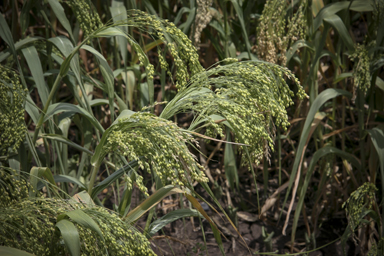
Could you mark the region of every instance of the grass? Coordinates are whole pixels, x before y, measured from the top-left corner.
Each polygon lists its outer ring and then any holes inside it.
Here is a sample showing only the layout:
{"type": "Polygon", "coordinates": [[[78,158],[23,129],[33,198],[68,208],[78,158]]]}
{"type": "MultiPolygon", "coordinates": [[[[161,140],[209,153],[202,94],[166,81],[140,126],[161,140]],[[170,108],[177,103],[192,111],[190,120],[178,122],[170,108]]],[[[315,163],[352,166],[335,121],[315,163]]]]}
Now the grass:
{"type": "MultiPolygon", "coordinates": [[[[289,252],[321,250],[316,241],[322,231],[321,224],[345,210],[348,225],[340,239],[344,248],[350,237],[357,238],[360,255],[381,255],[383,248],[383,182],[384,177],[383,134],[383,63],[383,1],[286,1],[222,1],[65,1],[49,0],[20,2],[7,0],[0,10],[0,37],[4,43],[0,47],[0,161],[3,216],[14,209],[28,205],[27,226],[21,227],[16,213],[8,223],[3,218],[2,230],[13,230],[13,240],[0,232],[0,250],[17,256],[20,248],[35,255],[51,255],[56,244],[63,255],[81,255],[96,242],[100,243],[99,254],[152,254],[151,238],[166,225],[180,219],[199,217],[209,223],[220,252],[225,254],[221,230],[199,202],[204,202],[225,215],[227,221],[239,235],[239,243],[246,243],[236,227],[238,210],[257,213],[260,219],[279,223],[283,234],[290,230],[289,252]],[[163,216],[157,216],[155,208],[163,199],[172,195],[189,200],[187,204],[163,216]],[[105,242],[117,243],[131,241],[132,237],[140,238],[144,246],[134,245],[129,253],[118,247],[105,247],[105,242]],[[48,219],[40,231],[47,243],[29,240],[22,235],[35,233],[43,217],[48,219]],[[113,231],[117,222],[128,227],[122,242],[113,231]],[[132,225],[146,217],[145,231],[137,231],[132,225]],[[245,201],[246,186],[255,200],[250,208],[245,201]],[[136,190],[140,192],[140,203],[135,209],[132,202],[136,190]],[[306,227],[305,237],[297,237],[300,224],[306,227]],[[195,192],[198,183],[203,189],[206,199],[195,192]],[[104,205],[114,199],[109,211],[104,205]],[[306,240],[305,248],[299,243],[306,240]],[[25,249],[32,242],[33,248],[25,249]]],[[[263,244],[272,253],[274,233],[269,233],[263,228],[263,244]]],[[[191,252],[203,255],[207,247],[204,230],[204,244],[197,244],[191,252]]]]}

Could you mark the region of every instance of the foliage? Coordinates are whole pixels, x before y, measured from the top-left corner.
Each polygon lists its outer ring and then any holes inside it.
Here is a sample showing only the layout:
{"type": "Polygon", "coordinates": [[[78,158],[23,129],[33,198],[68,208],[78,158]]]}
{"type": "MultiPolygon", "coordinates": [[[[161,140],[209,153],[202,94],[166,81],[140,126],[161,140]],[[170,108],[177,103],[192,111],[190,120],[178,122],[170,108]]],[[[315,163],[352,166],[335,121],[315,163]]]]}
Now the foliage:
{"type": "MultiPolygon", "coordinates": [[[[0,36],[4,43],[0,47],[0,120],[1,216],[4,229],[14,234],[12,241],[0,232],[0,250],[12,250],[3,246],[18,248],[39,255],[102,254],[107,250],[112,254],[150,254],[151,237],[163,227],[174,220],[190,216],[204,218],[211,226],[220,251],[225,254],[220,232],[196,198],[216,203],[232,226],[237,223],[236,210],[258,213],[260,219],[276,222],[285,217],[282,233],[291,228],[290,251],[302,249],[297,229],[301,225],[306,227],[306,250],[316,250],[316,236],[322,233],[324,222],[335,217],[346,205],[348,226],[341,238],[344,245],[350,236],[362,254],[379,255],[383,248],[384,183],[383,132],[384,61],[383,0],[329,1],[255,1],[251,0],[209,1],[129,1],[66,1],[49,0],[45,1],[6,1],[0,9],[0,36]],[[182,208],[158,217],[154,207],[170,194],[176,194],[182,208]],[[130,226],[145,215],[147,219],[143,235],[130,226]],[[210,198],[202,198],[194,191],[198,183],[210,198]],[[135,191],[141,191],[139,205],[133,210],[135,191]],[[87,198],[85,204],[68,195],[81,195],[87,198]],[[259,197],[259,184],[263,183],[264,197],[259,197]],[[115,213],[105,208],[109,201],[115,213]],[[224,209],[229,209],[230,219],[224,209]]],[[[271,251],[274,246],[271,237],[280,234],[263,232],[264,243],[271,251]]],[[[194,253],[207,249],[204,230],[204,245],[198,244],[194,253]]]]}
{"type": "MultiPolygon", "coordinates": [[[[78,237],[81,241],[81,249],[82,255],[103,255],[107,254],[118,255],[154,255],[153,251],[149,248],[149,243],[143,235],[128,224],[124,222],[115,214],[102,207],[90,206],[86,204],[68,200],[55,198],[45,198],[41,196],[35,199],[28,198],[28,188],[33,189],[25,179],[21,177],[17,181],[15,170],[8,171],[1,169],[1,176],[2,192],[0,217],[1,221],[1,230],[0,237],[2,245],[29,251],[37,255],[63,255],[68,254],[68,249],[60,244],[61,236],[56,227],[58,227],[62,233],[64,228],[59,226],[65,214],[69,216],[71,225],[75,224],[76,231],[72,233],[73,237],[78,232],[78,237]],[[91,229],[87,224],[76,219],[73,214],[79,210],[91,218],[100,227],[101,233],[91,229]]],[[[70,247],[69,251],[74,254],[70,247]]]]}

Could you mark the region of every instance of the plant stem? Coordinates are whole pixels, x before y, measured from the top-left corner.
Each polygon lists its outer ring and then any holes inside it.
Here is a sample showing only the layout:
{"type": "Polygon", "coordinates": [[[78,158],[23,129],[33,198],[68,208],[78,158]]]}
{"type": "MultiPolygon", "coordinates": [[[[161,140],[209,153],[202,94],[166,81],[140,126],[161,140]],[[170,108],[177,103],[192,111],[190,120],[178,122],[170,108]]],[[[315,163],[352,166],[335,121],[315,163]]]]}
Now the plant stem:
{"type": "Polygon", "coordinates": [[[98,172],[100,165],[101,164],[97,163],[93,166],[91,173],[91,176],[90,181],[88,187],[88,194],[91,195],[92,193],[93,187],[95,182],[96,176],[98,172]]]}
{"type": "MultiPolygon", "coordinates": [[[[47,101],[41,114],[40,115],[38,122],[35,129],[34,135],[32,141],[32,146],[34,146],[36,142],[40,129],[42,126],[44,122],[44,118],[50,104],[60,83],[61,79],[62,78],[60,74],[56,77],[56,79],[52,87],[52,89],[48,97],[47,101]]],[[[31,158],[31,152],[29,152],[28,157],[28,162],[30,162],[31,158]]]]}

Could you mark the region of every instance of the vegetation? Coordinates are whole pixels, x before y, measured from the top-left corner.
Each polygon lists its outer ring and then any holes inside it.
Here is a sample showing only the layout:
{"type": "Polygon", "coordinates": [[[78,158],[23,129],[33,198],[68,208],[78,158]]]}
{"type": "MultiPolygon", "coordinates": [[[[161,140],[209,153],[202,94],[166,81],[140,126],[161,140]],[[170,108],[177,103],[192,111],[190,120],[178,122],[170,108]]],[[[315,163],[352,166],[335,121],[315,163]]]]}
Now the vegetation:
{"type": "Polygon", "coordinates": [[[203,239],[192,246],[188,254],[204,255],[208,253],[204,223],[208,223],[221,253],[226,254],[221,226],[204,205],[221,215],[237,235],[237,243],[244,245],[248,254],[277,254],[273,238],[276,234],[265,230],[272,223],[279,224],[281,234],[290,233],[290,241],[281,253],[309,254],[339,240],[345,254],[384,255],[384,80],[384,0],[331,1],[321,0],[279,1],[227,0],[167,1],[30,0],[26,1],[6,1],[0,9],[0,204],[0,252],[9,255],[155,255],[155,234],[168,224],[180,219],[199,219],[203,239]],[[255,216],[262,227],[263,252],[253,249],[240,233],[239,218],[243,212],[255,216]],[[342,232],[335,241],[319,242],[325,222],[339,218],[342,232]],[[178,208],[162,216],[156,209],[164,198],[172,198],[179,202],[178,208]]]}

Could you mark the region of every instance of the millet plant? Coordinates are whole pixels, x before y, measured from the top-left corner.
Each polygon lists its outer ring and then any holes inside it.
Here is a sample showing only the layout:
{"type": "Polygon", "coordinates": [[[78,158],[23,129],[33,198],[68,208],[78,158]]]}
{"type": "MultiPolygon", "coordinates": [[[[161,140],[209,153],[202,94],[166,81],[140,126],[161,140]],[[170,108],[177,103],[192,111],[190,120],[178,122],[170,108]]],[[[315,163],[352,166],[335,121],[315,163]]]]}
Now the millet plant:
{"type": "Polygon", "coordinates": [[[199,150],[199,139],[221,140],[225,129],[233,133],[244,157],[243,165],[248,165],[254,175],[253,166],[272,150],[276,126],[288,127],[286,108],[294,103],[291,99],[294,95],[287,83],[287,78],[295,82],[299,99],[306,96],[298,81],[288,69],[262,61],[239,62],[229,57],[206,71],[200,64],[196,50],[190,39],[172,23],[138,10],[127,10],[117,2],[113,2],[110,10],[114,13],[113,19],[103,23],[91,1],[64,1],[50,0],[45,2],[30,1],[23,5],[20,20],[20,35],[9,28],[6,17],[0,16],[0,36],[8,46],[0,53],[1,69],[1,185],[2,197],[0,250],[17,253],[19,249],[39,255],[153,255],[148,239],[154,232],[151,228],[152,217],[148,217],[144,236],[130,225],[147,212],[153,216],[151,208],[167,195],[174,193],[185,195],[191,203],[184,216],[198,216],[206,219],[211,225],[220,249],[224,253],[219,231],[213,221],[205,212],[195,198],[194,183],[199,182],[218,205],[223,210],[207,184],[205,170],[190,149],[199,150]],[[112,212],[104,208],[100,192],[111,187],[113,191],[125,188],[122,197],[119,192],[112,212]],[[164,87],[166,82],[175,87],[177,93],[166,97],[168,101],[158,102],[153,99],[160,94],[155,85],[159,73],[164,87]],[[174,121],[175,116],[192,113],[194,121],[186,128],[179,127],[174,121]],[[130,209],[133,190],[136,185],[143,194],[144,201],[134,209],[130,209]],[[104,56],[103,45],[113,48],[115,59],[111,62],[104,56]],[[71,149],[80,152],[80,159],[73,170],[71,164],[71,149]],[[157,190],[148,192],[148,176],[152,177],[157,190]],[[43,23],[43,29],[31,27],[27,20],[36,24],[43,23]],[[159,107],[164,108],[157,116],[154,110],[159,107]],[[104,169],[108,175],[101,179],[104,169]],[[30,17],[38,10],[37,17],[30,17]],[[72,130],[77,134],[72,139],[72,130]]]}
{"type": "MultiPolygon", "coordinates": [[[[345,210],[346,230],[340,238],[344,246],[351,237],[363,255],[381,255],[384,247],[383,202],[384,182],[383,84],[384,5],[382,0],[362,1],[275,1],[232,0],[228,1],[149,1],[33,0],[27,1],[7,1],[0,8],[0,163],[0,253],[47,255],[151,255],[156,232],[177,218],[196,217],[209,223],[220,251],[225,252],[219,227],[196,199],[203,201],[213,209],[217,206],[236,231],[237,211],[230,199],[235,194],[243,211],[256,212],[259,220],[276,222],[284,235],[290,229],[290,250],[314,251],[320,249],[316,242],[324,223],[345,210]],[[176,193],[182,207],[159,218],[155,209],[164,198],[176,193]],[[243,189],[247,186],[249,194],[256,194],[251,209],[244,206],[243,189]],[[300,223],[305,229],[305,249],[296,238],[300,223]],[[228,208],[219,203],[223,190],[227,192],[228,208]],[[208,169],[214,157],[219,164],[214,174],[208,169]],[[196,192],[197,184],[210,197],[204,198],[196,192]],[[263,184],[264,196],[259,198],[259,183],[263,184]],[[143,229],[138,224],[144,215],[147,219],[143,229]],[[365,29],[355,29],[363,23],[365,29]]],[[[273,250],[272,235],[263,229],[262,235],[266,248],[273,250]]]]}

